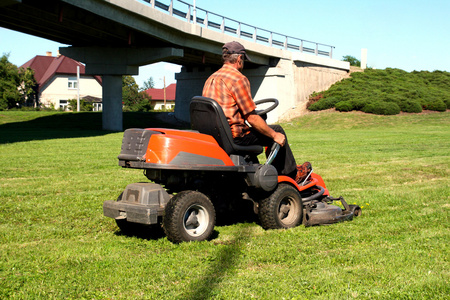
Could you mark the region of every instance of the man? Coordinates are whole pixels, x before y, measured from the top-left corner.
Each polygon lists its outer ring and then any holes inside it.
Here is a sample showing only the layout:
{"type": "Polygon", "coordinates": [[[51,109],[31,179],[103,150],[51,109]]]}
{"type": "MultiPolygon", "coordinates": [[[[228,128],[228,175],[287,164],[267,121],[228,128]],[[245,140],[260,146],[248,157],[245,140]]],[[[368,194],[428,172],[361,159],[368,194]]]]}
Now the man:
{"type": "Polygon", "coordinates": [[[245,49],[240,43],[234,41],[225,44],[222,48],[222,54],[223,66],[208,78],[203,89],[203,96],[213,99],[218,102],[221,106],[230,125],[234,141],[237,145],[259,145],[271,147],[275,142],[281,145],[280,150],[272,164],[277,170],[279,174],[286,175],[294,179],[298,183],[304,180],[311,169],[311,164],[307,162],[300,166],[297,166],[295,159],[290,148],[284,131],[282,127],[278,125],[267,125],[265,121],[255,112],[256,107],[251,96],[250,84],[247,78],[241,73],[244,66],[244,60],[250,61],[245,49]],[[244,122],[246,121],[252,126],[250,127],[244,122]]]}

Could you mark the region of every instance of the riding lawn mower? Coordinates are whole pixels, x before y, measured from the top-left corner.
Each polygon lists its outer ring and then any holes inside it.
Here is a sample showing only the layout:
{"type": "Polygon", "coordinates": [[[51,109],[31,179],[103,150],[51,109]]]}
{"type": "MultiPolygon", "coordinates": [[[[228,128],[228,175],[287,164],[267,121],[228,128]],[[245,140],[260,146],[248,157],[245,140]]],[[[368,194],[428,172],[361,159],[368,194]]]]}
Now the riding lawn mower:
{"type": "MultiPolygon", "coordinates": [[[[155,128],[125,130],[118,164],[124,168],[142,169],[150,182],[133,183],[128,185],[116,201],[112,200],[105,201],[103,205],[104,215],[115,219],[118,226],[124,233],[134,229],[136,224],[152,225],[161,224],[169,240],[175,243],[206,240],[210,238],[214,230],[216,215],[224,207],[238,207],[241,202],[250,203],[251,210],[258,216],[261,226],[265,229],[275,229],[290,228],[303,224],[307,226],[330,224],[351,219],[361,214],[361,208],[356,205],[348,205],[342,197],[337,198],[331,197],[322,178],[311,170],[306,179],[299,184],[287,176],[279,175],[271,163],[278,152],[280,145],[274,144],[264,164],[259,163],[257,156],[265,150],[261,145],[241,146],[234,143],[229,125],[220,105],[212,99],[197,96],[192,99],[190,106],[191,130],[182,130],[155,128]],[[339,200],[343,207],[331,204],[339,200]]],[[[256,112],[263,117],[278,105],[278,100],[271,98],[254,102],[258,105],[269,103],[271,107],[256,112]]]]}

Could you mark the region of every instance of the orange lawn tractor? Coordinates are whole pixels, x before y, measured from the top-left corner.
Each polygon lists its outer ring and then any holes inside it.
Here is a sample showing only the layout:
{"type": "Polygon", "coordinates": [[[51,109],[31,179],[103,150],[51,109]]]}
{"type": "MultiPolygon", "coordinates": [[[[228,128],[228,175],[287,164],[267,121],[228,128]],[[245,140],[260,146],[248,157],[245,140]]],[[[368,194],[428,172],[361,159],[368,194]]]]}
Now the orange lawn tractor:
{"type": "MultiPolygon", "coordinates": [[[[201,97],[193,97],[190,106],[191,130],[181,130],[154,128],[140,129],[127,129],[124,133],[121,152],[118,157],[120,167],[142,169],[150,182],[145,182],[129,184],[117,200],[105,201],[103,207],[104,215],[115,219],[120,229],[127,233],[135,229],[137,224],[152,225],[161,224],[169,240],[175,243],[190,241],[202,241],[210,238],[214,230],[216,215],[227,209],[243,207],[242,203],[250,204],[248,212],[257,214],[261,225],[265,229],[291,228],[303,224],[307,226],[329,224],[352,219],[361,214],[361,208],[356,205],[348,205],[342,197],[337,198],[331,197],[322,178],[312,171],[302,183],[298,184],[290,177],[279,175],[271,163],[279,150],[279,145],[273,146],[265,164],[260,164],[256,156],[264,151],[262,146],[242,146],[234,144],[229,125],[220,105],[212,99],[201,97]],[[332,205],[332,201],[340,201],[343,207],[332,205]]],[[[267,99],[254,102],[258,105],[269,102],[270,108],[256,112],[264,117],[279,104],[276,99],[267,99]]]]}

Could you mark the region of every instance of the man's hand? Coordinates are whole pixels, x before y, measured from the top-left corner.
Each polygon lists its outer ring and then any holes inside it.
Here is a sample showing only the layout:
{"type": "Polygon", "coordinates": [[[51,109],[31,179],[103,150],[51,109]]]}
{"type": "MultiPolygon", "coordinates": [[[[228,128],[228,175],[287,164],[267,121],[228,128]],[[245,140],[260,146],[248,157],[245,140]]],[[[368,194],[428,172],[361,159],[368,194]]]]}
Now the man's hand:
{"type": "Polygon", "coordinates": [[[245,117],[249,124],[259,132],[271,138],[281,146],[284,146],[286,141],[286,137],[282,133],[278,133],[268,126],[266,122],[258,115],[253,111],[253,112],[249,114],[245,117]]]}
{"type": "Polygon", "coordinates": [[[282,148],[285,145],[286,139],[285,135],[281,134],[283,133],[275,132],[275,137],[273,138],[275,142],[279,144],[282,148]]]}

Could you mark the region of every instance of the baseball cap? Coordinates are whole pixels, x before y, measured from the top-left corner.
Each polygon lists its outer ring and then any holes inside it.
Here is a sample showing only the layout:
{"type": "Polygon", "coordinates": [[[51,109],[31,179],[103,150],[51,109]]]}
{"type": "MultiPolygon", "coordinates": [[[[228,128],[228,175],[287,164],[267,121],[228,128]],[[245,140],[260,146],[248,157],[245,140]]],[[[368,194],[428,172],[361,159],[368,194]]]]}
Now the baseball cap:
{"type": "Polygon", "coordinates": [[[246,51],[243,45],[238,42],[234,41],[230,42],[229,42],[223,45],[222,50],[227,49],[227,52],[230,54],[243,54],[245,58],[247,61],[251,61],[247,54],[246,55],[246,51]]]}

